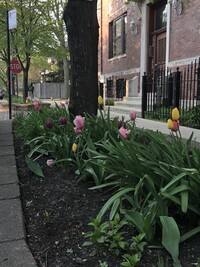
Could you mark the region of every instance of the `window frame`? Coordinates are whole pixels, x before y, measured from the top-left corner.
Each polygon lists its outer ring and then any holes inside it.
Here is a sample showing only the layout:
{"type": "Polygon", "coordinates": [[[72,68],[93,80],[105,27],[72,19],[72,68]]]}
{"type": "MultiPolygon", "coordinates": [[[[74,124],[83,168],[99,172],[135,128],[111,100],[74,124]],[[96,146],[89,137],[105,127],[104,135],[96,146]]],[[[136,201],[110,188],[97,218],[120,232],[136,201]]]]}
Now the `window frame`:
{"type": "Polygon", "coordinates": [[[108,54],[109,59],[122,55],[124,55],[126,52],[126,46],[127,28],[127,13],[125,13],[115,19],[109,23],[109,56],[108,54]],[[117,31],[117,23],[120,23],[120,32],[117,31]]]}

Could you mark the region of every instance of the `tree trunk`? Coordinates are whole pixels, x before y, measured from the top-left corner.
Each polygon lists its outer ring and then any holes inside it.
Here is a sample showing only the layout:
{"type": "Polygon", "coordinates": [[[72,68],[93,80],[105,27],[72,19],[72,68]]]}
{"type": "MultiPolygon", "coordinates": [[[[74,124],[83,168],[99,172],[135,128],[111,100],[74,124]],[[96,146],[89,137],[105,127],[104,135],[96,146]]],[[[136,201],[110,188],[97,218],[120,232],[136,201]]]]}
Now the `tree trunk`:
{"type": "Polygon", "coordinates": [[[64,56],[63,60],[64,70],[64,87],[66,91],[66,97],[68,98],[70,97],[70,93],[69,78],[69,61],[66,56],[65,58],[64,56]]]}
{"type": "Polygon", "coordinates": [[[86,113],[95,115],[97,114],[98,100],[98,34],[97,7],[97,0],[69,0],[64,11],[64,20],[67,28],[69,49],[70,53],[71,73],[71,88],[69,108],[70,114],[74,116],[79,115],[83,115],[86,113]]]}
{"type": "Polygon", "coordinates": [[[28,74],[30,66],[30,53],[26,53],[26,57],[25,64],[23,64],[21,59],[18,54],[17,56],[21,64],[23,72],[23,99],[25,103],[26,101],[26,99],[28,95],[28,74]]]}
{"type": "Polygon", "coordinates": [[[26,99],[28,95],[28,71],[25,67],[25,69],[23,69],[23,100],[25,104],[26,100],[26,99]]]}

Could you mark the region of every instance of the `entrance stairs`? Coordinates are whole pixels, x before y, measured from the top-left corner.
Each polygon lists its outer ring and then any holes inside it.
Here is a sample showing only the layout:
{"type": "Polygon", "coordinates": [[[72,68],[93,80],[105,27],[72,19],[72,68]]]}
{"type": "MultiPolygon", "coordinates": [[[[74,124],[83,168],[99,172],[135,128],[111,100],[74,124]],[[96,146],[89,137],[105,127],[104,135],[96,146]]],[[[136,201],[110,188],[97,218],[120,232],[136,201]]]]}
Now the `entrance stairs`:
{"type": "Polygon", "coordinates": [[[124,97],[122,101],[115,101],[114,106],[110,106],[110,113],[113,118],[113,116],[115,117],[119,116],[120,117],[124,115],[130,115],[128,114],[132,111],[136,111],[137,115],[137,117],[141,117],[142,99],[142,97],[124,97]]]}

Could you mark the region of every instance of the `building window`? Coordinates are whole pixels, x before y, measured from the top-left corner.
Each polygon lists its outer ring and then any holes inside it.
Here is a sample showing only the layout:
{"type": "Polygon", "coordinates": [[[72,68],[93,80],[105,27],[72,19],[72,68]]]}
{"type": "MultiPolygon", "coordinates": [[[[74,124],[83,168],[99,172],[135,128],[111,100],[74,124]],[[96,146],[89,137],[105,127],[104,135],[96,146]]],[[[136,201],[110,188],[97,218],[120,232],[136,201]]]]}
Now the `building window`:
{"type": "Polygon", "coordinates": [[[109,24],[109,58],[116,57],[114,56],[122,55],[126,53],[126,44],[127,26],[127,15],[125,14],[120,17],[116,19],[109,24]]]}
{"type": "Polygon", "coordinates": [[[113,80],[107,80],[107,93],[106,97],[109,98],[113,98],[114,97],[113,90],[113,80]]]}
{"type": "Polygon", "coordinates": [[[158,7],[155,11],[155,30],[157,30],[161,28],[166,27],[167,21],[163,19],[163,13],[165,9],[166,5],[167,4],[163,4],[163,5],[158,7]]]}
{"type": "Polygon", "coordinates": [[[126,83],[125,79],[117,79],[116,82],[116,97],[119,101],[120,98],[122,100],[125,95],[126,97],[126,83]]]}

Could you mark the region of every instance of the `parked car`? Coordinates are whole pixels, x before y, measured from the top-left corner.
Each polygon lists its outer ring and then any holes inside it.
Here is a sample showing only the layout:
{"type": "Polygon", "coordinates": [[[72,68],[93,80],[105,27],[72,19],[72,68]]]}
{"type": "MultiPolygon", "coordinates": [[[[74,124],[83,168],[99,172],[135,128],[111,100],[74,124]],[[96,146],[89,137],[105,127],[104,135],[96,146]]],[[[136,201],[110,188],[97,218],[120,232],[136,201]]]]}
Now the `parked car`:
{"type": "Polygon", "coordinates": [[[2,100],[4,97],[4,91],[1,87],[0,89],[0,99],[2,100]]]}

